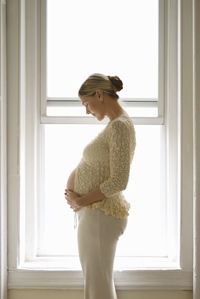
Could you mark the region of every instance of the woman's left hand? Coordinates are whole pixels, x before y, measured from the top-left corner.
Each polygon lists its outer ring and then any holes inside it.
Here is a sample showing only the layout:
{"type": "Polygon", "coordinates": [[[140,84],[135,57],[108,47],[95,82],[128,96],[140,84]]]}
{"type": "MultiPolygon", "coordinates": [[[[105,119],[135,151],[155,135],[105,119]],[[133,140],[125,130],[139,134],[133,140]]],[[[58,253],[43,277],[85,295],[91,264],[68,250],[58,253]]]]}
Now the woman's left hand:
{"type": "Polygon", "coordinates": [[[65,189],[65,198],[67,201],[67,202],[74,211],[77,211],[81,209],[82,208],[81,203],[80,196],[76,193],[71,190],[67,189],[65,189]]]}

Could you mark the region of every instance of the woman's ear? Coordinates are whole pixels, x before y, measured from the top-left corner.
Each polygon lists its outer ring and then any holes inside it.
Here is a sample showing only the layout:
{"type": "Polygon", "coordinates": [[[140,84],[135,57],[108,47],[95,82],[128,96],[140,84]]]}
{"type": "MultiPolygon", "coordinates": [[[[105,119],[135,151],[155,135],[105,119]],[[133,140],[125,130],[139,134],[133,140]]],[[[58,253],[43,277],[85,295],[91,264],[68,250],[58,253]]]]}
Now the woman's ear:
{"type": "Polygon", "coordinates": [[[98,89],[97,91],[96,89],[96,94],[98,98],[99,101],[103,102],[103,90],[98,89]]]}

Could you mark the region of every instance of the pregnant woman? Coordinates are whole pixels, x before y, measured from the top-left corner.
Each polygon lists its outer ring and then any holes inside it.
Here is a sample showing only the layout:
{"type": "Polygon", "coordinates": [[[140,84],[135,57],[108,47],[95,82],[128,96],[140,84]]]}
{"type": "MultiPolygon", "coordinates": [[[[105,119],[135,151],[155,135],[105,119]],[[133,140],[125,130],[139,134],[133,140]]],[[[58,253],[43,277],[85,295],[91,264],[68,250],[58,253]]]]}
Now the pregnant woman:
{"type": "Polygon", "coordinates": [[[85,147],[82,158],[76,169],[71,174],[68,179],[65,194],[65,198],[70,206],[78,215],[78,243],[79,255],[84,277],[84,299],[117,299],[113,278],[113,265],[118,239],[123,233],[126,227],[129,207],[129,204],[124,197],[122,191],[126,189],[129,177],[130,165],[133,158],[135,147],[135,131],[132,121],[126,112],[117,101],[119,97],[117,93],[123,88],[123,82],[116,76],[107,76],[97,73],[90,76],[81,86],[79,92],[79,96],[83,105],[85,106],[87,114],[91,114],[100,121],[106,116],[109,118],[109,122],[99,135],[85,147]]]}

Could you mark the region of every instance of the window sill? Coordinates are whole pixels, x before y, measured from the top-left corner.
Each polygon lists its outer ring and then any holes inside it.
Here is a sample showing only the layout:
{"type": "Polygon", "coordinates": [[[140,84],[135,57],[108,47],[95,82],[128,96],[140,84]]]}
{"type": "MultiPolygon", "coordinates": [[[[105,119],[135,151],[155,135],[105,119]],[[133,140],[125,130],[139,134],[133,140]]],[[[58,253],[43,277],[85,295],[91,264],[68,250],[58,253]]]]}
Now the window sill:
{"type": "MultiPolygon", "coordinates": [[[[192,272],[175,269],[161,269],[147,270],[143,269],[141,270],[134,270],[114,271],[114,277],[116,288],[125,290],[134,289],[153,289],[192,290],[192,272]]],[[[8,271],[8,289],[25,288],[39,288],[58,289],[83,289],[83,277],[81,271],[69,270],[70,271],[52,269],[47,270],[31,269],[14,269],[8,271]]]]}

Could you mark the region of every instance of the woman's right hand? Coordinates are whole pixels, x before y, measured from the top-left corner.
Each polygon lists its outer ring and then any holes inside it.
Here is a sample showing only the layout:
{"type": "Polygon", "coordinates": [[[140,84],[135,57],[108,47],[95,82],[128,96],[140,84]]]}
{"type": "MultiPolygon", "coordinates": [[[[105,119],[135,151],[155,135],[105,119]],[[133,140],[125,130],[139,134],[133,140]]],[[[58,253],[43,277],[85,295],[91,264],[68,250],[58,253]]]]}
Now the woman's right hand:
{"type": "Polygon", "coordinates": [[[71,190],[67,189],[65,189],[65,193],[64,193],[66,201],[67,201],[67,203],[70,207],[71,208],[76,212],[80,210],[82,208],[81,203],[81,199],[79,195],[79,194],[76,193],[71,190]]]}

